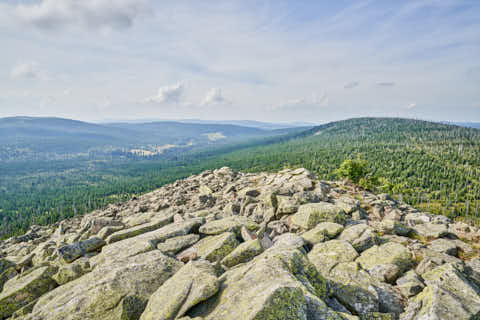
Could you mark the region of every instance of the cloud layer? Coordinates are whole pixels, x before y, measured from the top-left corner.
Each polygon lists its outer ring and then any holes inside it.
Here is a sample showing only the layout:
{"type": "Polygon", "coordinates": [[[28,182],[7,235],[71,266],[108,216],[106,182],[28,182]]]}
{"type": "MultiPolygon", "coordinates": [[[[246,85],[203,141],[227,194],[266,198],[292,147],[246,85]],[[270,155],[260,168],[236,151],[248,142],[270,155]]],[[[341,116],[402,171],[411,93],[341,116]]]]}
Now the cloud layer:
{"type": "Polygon", "coordinates": [[[450,121],[473,120],[480,121],[477,105],[480,100],[480,69],[478,59],[480,55],[480,2],[470,0],[340,1],[334,2],[316,1],[294,2],[289,0],[267,1],[214,1],[94,0],[0,0],[0,33],[3,39],[0,55],[0,84],[1,89],[0,117],[14,115],[54,115],[90,120],[121,118],[183,118],[252,119],[274,121],[326,121],[357,116],[403,116],[450,121]],[[69,94],[64,94],[65,88],[70,88],[69,94]]]}
{"type": "Polygon", "coordinates": [[[15,79],[22,78],[26,79],[43,78],[44,76],[40,70],[39,71],[38,64],[34,61],[28,61],[26,62],[20,62],[15,64],[12,68],[10,72],[10,76],[15,79]]]}
{"type": "Polygon", "coordinates": [[[23,21],[34,26],[44,29],[59,29],[68,26],[78,26],[90,28],[103,28],[122,29],[130,27],[138,17],[145,13],[147,6],[147,2],[143,0],[117,0],[113,1],[109,0],[42,0],[38,3],[22,4],[16,8],[16,12],[23,21]]]}

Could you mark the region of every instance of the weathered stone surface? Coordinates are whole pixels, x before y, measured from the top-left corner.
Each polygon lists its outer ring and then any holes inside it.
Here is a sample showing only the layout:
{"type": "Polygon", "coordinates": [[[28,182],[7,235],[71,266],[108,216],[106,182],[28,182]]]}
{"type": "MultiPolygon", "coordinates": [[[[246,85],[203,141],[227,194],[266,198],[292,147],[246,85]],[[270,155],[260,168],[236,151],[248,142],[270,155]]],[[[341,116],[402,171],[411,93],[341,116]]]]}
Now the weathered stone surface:
{"type": "Polygon", "coordinates": [[[387,263],[389,264],[379,264],[375,265],[368,270],[369,274],[378,280],[384,282],[389,283],[393,283],[401,273],[401,271],[399,267],[395,264],[387,263]]]}
{"type": "Polygon", "coordinates": [[[188,234],[190,235],[181,236],[167,239],[165,242],[159,243],[157,245],[157,249],[167,254],[175,254],[184,249],[194,244],[200,240],[200,236],[196,234],[188,234]]]}
{"type": "Polygon", "coordinates": [[[198,242],[192,247],[196,250],[198,257],[205,259],[211,262],[215,262],[221,260],[234,250],[239,244],[238,240],[235,238],[235,234],[230,232],[226,232],[216,236],[210,236],[203,239],[198,242]]]}
{"type": "Polygon", "coordinates": [[[277,196],[278,206],[276,213],[277,217],[281,217],[285,215],[295,214],[298,210],[299,205],[298,204],[292,197],[286,196],[277,196]]]}
{"type": "Polygon", "coordinates": [[[409,226],[413,227],[421,224],[428,223],[431,221],[431,218],[429,214],[414,212],[416,213],[410,213],[406,215],[404,219],[408,226],[409,226]]]}
{"type": "Polygon", "coordinates": [[[170,213],[160,217],[156,217],[154,221],[136,226],[131,228],[125,229],[114,233],[107,237],[106,242],[109,244],[122,240],[140,235],[141,234],[155,230],[160,228],[172,222],[174,214],[170,213]]]}
{"type": "Polygon", "coordinates": [[[433,241],[432,241],[429,247],[432,250],[450,255],[455,256],[457,255],[457,246],[454,241],[445,239],[437,239],[433,241]]]}
{"type": "Polygon", "coordinates": [[[8,268],[1,273],[0,276],[0,292],[2,292],[4,284],[9,280],[15,277],[18,273],[15,267],[13,266],[9,268],[8,268]]]}
{"type": "Polygon", "coordinates": [[[327,239],[333,239],[344,230],[343,226],[339,224],[330,222],[324,222],[320,223],[312,229],[302,234],[302,236],[306,241],[312,245],[325,241],[327,239]]]}
{"type": "Polygon", "coordinates": [[[363,269],[369,270],[379,265],[393,264],[398,267],[398,272],[397,277],[402,272],[407,270],[413,265],[412,255],[408,249],[400,244],[393,242],[388,242],[382,245],[372,247],[364,251],[356,261],[361,265],[363,269]]]}
{"type": "Polygon", "coordinates": [[[291,233],[286,233],[276,237],[273,241],[273,246],[279,247],[282,246],[295,247],[293,248],[301,249],[305,244],[305,242],[303,238],[295,234],[291,233]]]}
{"type": "Polygon", "coordinates": [[[357,251],[353,248],[351,244],[346,241],[340,240],[331,240],[326,242],[315,245],[312,250],[308,253],[308,257],[310,261],[314,264],[318,271],[324,274],[328,274],[332,268],[333,268],[338,264],[344,262],[350,262],[355,260],[358,256],[357,251]]]}
{"type": "Polygon", "coordinates": [[[69,282],[42,296],[27,319],[35,320],[46,319],[52,320],[103,319],[125,319],[121,317],[131,312],[135,314],[139,304],[144,306],[144,302],[169,278],[182,267],[182,263],[172,258],[167,257],[157,250],[135,256],[117,263],[97,267],[91,272],[76,280],[69,282]]]}
{"type": "Polygon", "coordinates": [[[352,244],[352,245],[358,252],[362,252],[367,249],[377,244],[378,244],[378,238],[374,232],[372,228],[365,224],[357,224],[347,228],[342,232],[338,238],[340,240],[344,240],[352,244]]]}
{"type": "Polygon", "coordinates": [[[408,298],[416,295],[422,291],[425,286],[423,282],[419,276],[412,270],[410,270],[401,277],[396,280],[397,288],[404,296],[408,298]]]}
{"type": "Polygon", "coordinates": [[[333,222],[341,224],[344,224],[346,219],[343,209],[335,205],[325,202],[321,202],[317,203],[313,203],[305,204],[299,207],[298,212],[292,216],[292,223],[302,228],[307,230],[311,229],[321,222],[333,222]]]}
{"type": "Polygon", "coordinates": [[[116,232],[124,229],[124,226],[105,226],[98,232],[97,236],[102,239],[105,240],[112,234],[116,232]]]}
{"type": "Polygon", "coordinates": [[[199,217],[199,219],[193,219],[178,223],[173,223],[156,230],[142,234],[136,237],[130,238],[107,245],[103,247],[101,253],[91,259],[91,265],[94,266],[105,263],[109,263],[122,260],[142,253],[150,251],[155,249],[158,243],[162,242],[170,238],[187,235],[193,230],[201,225],[202,221],[199,217]]]}
{"type": "Polygon", "coordinates": [[[433,269],[446,263],[462,263],[461,260],[453,256],[426,248],[422,248],[414,251],[416,259],[421,259],[420,263],[416,266],[416,272],[421,275],[432,270],[433,269]]]}
{"type": "Polygon", "coordinates": [[[96,251],[102,247],[106,244],[104,240],[97,237],[93,237],[89,239],[79,242],[61,247],[58,250],[58,254],[65,262],[69,263],[89,252],[96,251]]]}
{"type": "Polygon", "coordinates": [[[411,231],[411,229],[405,226],[401,223],[395,220],[389,219],[383,219],[382,221],[377,224],[377,227],[380,232],[387,234],[395,234],[401,236],[407,236],[411,231]]]}
{"type": "Polygon", "coordinates": [[[422,223],[424,224],[419,224],[413,227],[413,230],[420,236],[424,238],[429,239],[440,238],[446,236],[448,233],[448,229],[446,225],[442,224],[426,223],[422,223]]]}
{"type": "Polygon", "coordinates": [[[236,234],[240,234],[241,228],[245,227],[249,230],[254,231],[259,229],[259,225],[250,219],[246,217],[240,216],[232,216],[219,220],[211,221],[200,227],[199,231],[204,234],[211,235],[217,235],[226,232],[232,232],[236,234]]]}
{"type": "Polygon", "coordinates": [[[202,316],[204,320],[222,319],[226,320],[235,319],[243,319],[247,320],[262,319],[342,319],[337,313],[327,307],[325,303],[321,300],[327,296],[327,282],[315,269],[302,253],[296,249],[289,247],[277,247],[268,250],[250,262],[226,272],[220,279],[221,284],[219,293],[212,298],[194,307],[188,315],[195,316],[202,316]]]}
{"type": "Polygon", "coordinates": [[[358,263],[354,262],[343,262],[338,264],[331,270],[327,272],[322,272],[326,269],[320,269],[318,270],[332,282],[330,284],[332,288],[334,297],[350,310],[354,310],[358,314],[365,315],[370,312],[379,312],[379,303],[378,294],[372,284],[374,281],[367,272],[361,269],[358,263]]]}
{"type": "Polygon", "coordinates": [[[91,270],[89,262],[87,258],[81,258],[70,264],[60,266],[58,272],[52,277],[60,286],[66,283],[74,280],[80,277],[91,270]]]}
{"type": "Polygon", "coordinates": [[[52,275],[55,273],[55,269],[51,267],[45,266],[32,271],[24,275],[18,275],[5,283],[3,290],[0,294],[0,319],[7,318],[15,311],[27,305],[45,293],[57,287],[57,283],[52,279],[52,275]]]}
{"type": "Polygon", "coordinates": [[[224,258],[222,259],[221,263],[225,266],[230,268],[241,263],[244,263],[249,261],[255,257],[263,252],[263,247],[262,247],[259,239],[255,239],[242,243],[238,246],[229,254],[224,258]]]}
{"type": "Polygon", "coordinates": [[[326,235],[323,229],[320,229],[314,228],[301,234],[301,236],[305,241],[307,243],[312,246],[313,246],[319,243],[327,241],[329,239],[326,235]]]}
{"type": "Polygon", "coordinates": [[[73,217],[53,226],[33,226],[25,235],[0,241],[0,288],[6,284],[1,296],[11,291],[12,283],[20,283],[42,268],[52,268],[48,276],[51,285],[61,285],[50,292],[28,290],[15,297],[15,312],[8,311],[10,318],[26,320],[141,319],[219,320],[224,319],[292,319],[313,320],[352,319],[358,320],[385,319],[403,320],[480,319],[480,272],[479,227],[452,221],[446,217],[423,212],[386,195],[375,195],[347,184],[320,181],[304,169],[285,169],[278,173],[234,173],[227,167],[182,179],[127,201],[77,217],[73,217]],[[96,245],[107,239],[109,243],[101,247],[96,245]],[[96,235],[95,241],[82,241],[96,235]]]}
{"type": "Polygon", "coordinates": [[[402,316],[401,320],[435,320],[439,319],[446,320],[471,319],[477,319],[480,314],[480,289],[477,283],[472,280],[465,271],[461,265],[445,264],[425,274],[424,277],[427,287],[410,302],[406,311],[402,316]]]}
{"type": "Polygon", "coordinates": [[[208,299],[218,291],[219,287],[219,282],[216,276],[214,266],[206,260],[190,261],[162,285],[150,298],[145,310],[141,315],[140,320],[167,320],[176,319],[183,316],[188,310],[199,303],[208,299]]]}
{"type": "Polygon", "coordinates": [[[351,197],[346,196],[342,196],[336,200],[335,204],[339,207],[345,211],[345,213],[349,214],[360,208],[360,201],[351,197]]]}

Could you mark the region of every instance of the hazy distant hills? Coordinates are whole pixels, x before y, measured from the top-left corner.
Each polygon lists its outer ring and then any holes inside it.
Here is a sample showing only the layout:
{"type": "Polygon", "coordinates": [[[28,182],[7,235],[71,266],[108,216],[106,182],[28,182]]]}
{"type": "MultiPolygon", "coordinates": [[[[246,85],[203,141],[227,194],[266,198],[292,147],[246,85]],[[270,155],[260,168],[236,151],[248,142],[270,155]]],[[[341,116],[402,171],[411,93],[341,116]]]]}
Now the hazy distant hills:
{"type": "Polygon", "coordinates": [[[293,128],[304,127],[312,127],[316,125],[315,123],[307,122],[283,122],[279,123],[267,122],[251,120],[210,120],[190,119],[168,120],[162,119],[158,119],[123,120],[120,121],[116,120],[108,120],[108,119],[101,122],[102,124],[117,123],[124,123],[133,124],[158,122],[163,123],[170,122],[177,123],[200,124],[232,125],[246,127],[250,127],[262,129],[267,130],[272,130],[293,128]]]}
{"type": "Polygon", "coordinates": [[[439,123],[453,125],[455,125],[468,128],[475,128],[480,129],[480,122],[453,122],[443,121],[439,123]]]}
{"type": "Polygon", "coordinates": [[[454,122],[456,123],[452,123],[459,126],[475,128],[480,128],[480,122],[454,122]]]}
{"type": "Polygon", "coordinates": [[[85,153],[93,149],[100,150],[120,148],[127,149],[132,149],[136,152],[154,154],[166,148],[185,147],[195,147],[205,145],[227,143],[257,137],[263,137],[283,134],[302,129],[294,127],[273,130],[259,127],[205,122],[193,123],[167,121],[143,123],[111,123],[97,124],[62,118],[12,117],[8,118],[0,118],[0,159],[28,158],[29,153],[38,158],[39,154],[51,153],[56,154],[68,154],[85,153]]]}

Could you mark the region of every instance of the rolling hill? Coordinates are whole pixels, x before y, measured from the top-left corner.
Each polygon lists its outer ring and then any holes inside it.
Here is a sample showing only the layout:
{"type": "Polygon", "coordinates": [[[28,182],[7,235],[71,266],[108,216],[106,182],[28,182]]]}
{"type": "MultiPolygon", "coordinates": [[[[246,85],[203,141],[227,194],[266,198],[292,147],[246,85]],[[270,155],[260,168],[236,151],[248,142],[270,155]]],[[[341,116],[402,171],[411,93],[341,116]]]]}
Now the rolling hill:
{"type": "Polygon", "coordinates": [[[141,150],[150,154],[156,154],[167,147],[171,149],[177,147],[182,149],[200,147],[205,145],[230,143],[252,138],[278,135],[301,129],[293,128],[270,130],[227,124],[164,122],[138,123],[119,123],[97,124],[68,119],[56,118],[13,117],[0,119],[0,160],[50,159],[61,157],[72,157],[94,151],[98,154],[109,154],[115,150],[141,150]]]}

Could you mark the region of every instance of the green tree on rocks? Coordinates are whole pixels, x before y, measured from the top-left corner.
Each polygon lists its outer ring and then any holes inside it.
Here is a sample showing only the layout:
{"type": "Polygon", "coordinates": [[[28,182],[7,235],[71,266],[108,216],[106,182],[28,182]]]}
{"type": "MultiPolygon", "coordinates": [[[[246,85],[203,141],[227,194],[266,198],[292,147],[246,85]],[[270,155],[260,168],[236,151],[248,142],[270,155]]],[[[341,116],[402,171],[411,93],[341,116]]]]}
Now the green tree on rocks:
{"type": "Polygon", "coordinates": [[[369,172],[368,167],[368,161],[364,160],[359,157],[355,160],[351,159],[347,159],[343,161],[339,168],[335,170],[335,174],[340,178],[345,179],[355,184],[359,184],[361,179],[366,179],[369,172]]]}

